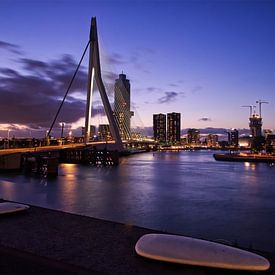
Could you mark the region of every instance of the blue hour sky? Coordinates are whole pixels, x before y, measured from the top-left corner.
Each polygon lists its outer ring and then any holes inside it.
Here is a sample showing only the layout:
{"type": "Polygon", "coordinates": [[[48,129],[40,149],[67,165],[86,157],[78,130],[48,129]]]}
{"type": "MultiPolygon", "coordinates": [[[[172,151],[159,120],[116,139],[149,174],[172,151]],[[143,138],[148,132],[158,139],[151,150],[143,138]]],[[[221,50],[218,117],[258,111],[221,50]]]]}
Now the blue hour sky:
{"type": "MultiPolygon", "coordinates": [[[[268,100],[269,104],[262,105],[264,128],[275,129],[275,1],[161,1],[138,0],[128,1],[47,1],[1,0],[0,5],[0,126],[4,129],[45,129],[49,126],[60,101],[88,40],[91,17],[96,15],[100,40],[103,74],[108,87],[112,91],[112,84],[117,75],[123,71],[131,83],[131,99],[136,116],[133,121],[133,126],[152,126],[152,113],[180,112],[182,116],[182,128],[197,127],[248,128],[248,120],[249,110],[239,106],[255,104],[258,99],[268,100]]],[[[87,62],[86,58],[67,104],[62,113],[60,119],[76,127],[82,125],[85,108],[85,95],[87,62]]]]}

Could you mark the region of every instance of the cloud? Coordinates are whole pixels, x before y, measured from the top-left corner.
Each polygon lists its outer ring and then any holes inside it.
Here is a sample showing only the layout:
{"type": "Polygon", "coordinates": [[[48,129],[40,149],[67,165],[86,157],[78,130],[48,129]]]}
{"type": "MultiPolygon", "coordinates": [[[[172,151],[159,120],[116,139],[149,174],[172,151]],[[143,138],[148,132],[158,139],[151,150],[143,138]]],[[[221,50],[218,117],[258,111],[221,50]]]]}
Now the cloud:
{"type": "Polygon", "coordinates": [[[105,110],[103,105],[96,105],[98,106],[93,106],[92,111],[92,117],[100,116],[104,116],[106,115],[105,110]]]}
{"type": "Polygon", "coordinates": [[[162,90],[162,89],[155,87],[154,87],[150,86],[152,87],[147,87],[146,91],[147,90],[149,92],[161,92],[162,90]]]}
{"type": "Polygon", "coordinates": [[[169,103],[175,101],[179,94],[180,93],[172,91],[170,92],[165,92],[165,95],[164,96],[159,98],[157,102],[160,104],[169,103]]]}
{"type": "MultiPolygon", "coordinates": [[[[9,68],[0,68],[0,124],[5,123],[17,125],[25,125],[33,129],[48,128],[50,125],[64,95],[77,65],[72,56],[65,55],[60,58],[47,62],[24,58],[19,59],[18,63],[20,64],[18,70],[13,70],[9,68]]],[[[57,121],[63,121],[67,123],[71,123],[77,120],[85,114],[85,103],[82,97],[78,97],[70,96],[71,93],[85,93],[87,85],[87,73],[81,67],[71,88],[68,99],[65,103],[62,109],[59,117],[57,121]]]]}
{"type": "Polygon", "coordinates": [[[8,50],[9,51],[16,54],[22,54],[21,48],[18,45],[3,41],[0,40],[0,49],[8,50]]]}
{"type": "Polygon", "coordinates": [[[18,76],[18,75],[17,71],[7,68],[0,68],[0,74],[7,76],[7,77],[11,77],[18,76]]]}
{"type": "Polygon", "coordinates": [[[178,87],[178,85],[174,83],[167,84],[171,87],[178,87]]]}
{"type": "Polygon", "coordinates": [[[116,78],[117,80],[119,76],[117,76],[119,75],[109,71],[102,71],[103,76],[104,80],[113,84],[114,85],[116,78]]]}
{"type": "Polygon", "coordinates": [[[212,120],[211,118],[207,117],[203,117],[199,119],[198,120],[198,121],[209,122],[213,121],[212,120]]]}
{"type": "Polygon", "coordinates": [[[150,71],[148,70],[146,65],[149,63],[153,63],[152,62],[150,59],[150,57],[154,55],[157,52],[153,49],[144,47],[136,47],[131,53],[131,54],[128,60],[128,63],[133,64],[136,69],[142,71],[143,73],[150,74],[150,71]]]}
{"type": "Polygon", "coordinates": [[[202,86],[198,85],[196,86],[194,86],[191,90],[192,93],[196,93],[202,90],[204,88],[202,86]]]}
{"type": "Polygon", "coordinates": [[[125,64],[126,62],[123,58],[123,56],[117,53],[115,53],[112,55],[107,57],[107,60],[106,60],[108,64],[114,65],[118,65],[125,64]]]}

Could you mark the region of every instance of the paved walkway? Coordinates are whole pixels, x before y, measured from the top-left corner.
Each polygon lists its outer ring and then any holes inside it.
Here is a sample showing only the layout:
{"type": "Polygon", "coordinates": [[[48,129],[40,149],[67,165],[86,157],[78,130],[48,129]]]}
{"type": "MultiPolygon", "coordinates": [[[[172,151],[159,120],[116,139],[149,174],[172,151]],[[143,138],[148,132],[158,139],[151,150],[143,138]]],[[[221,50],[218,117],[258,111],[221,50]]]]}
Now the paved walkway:
{"type": "MultiPolygon", "coordinates": [[[[0,273],[10,273],[14,274],[21,273],[29,274],[32,273],[41,274],[45,273],[52,274],[91,274],[95,273],[118,274],[209,274],[219,275],[228,274],[256,274],[252,272],[242,272],[186,266],[184,265],[170,264],[144,259],[136,254],[134,248],[136,241],[144,234],[151,233],[156,231],[129,225],[106,221],[32,206],[28,211],[16,214],[0,216],[0,273]]],[[[275,264],[275,255],[270,253],[259,253],[266,257],[270,260],[272,268],[270,271],[259,274],[275,274],[274,268],[275,264]]]]}

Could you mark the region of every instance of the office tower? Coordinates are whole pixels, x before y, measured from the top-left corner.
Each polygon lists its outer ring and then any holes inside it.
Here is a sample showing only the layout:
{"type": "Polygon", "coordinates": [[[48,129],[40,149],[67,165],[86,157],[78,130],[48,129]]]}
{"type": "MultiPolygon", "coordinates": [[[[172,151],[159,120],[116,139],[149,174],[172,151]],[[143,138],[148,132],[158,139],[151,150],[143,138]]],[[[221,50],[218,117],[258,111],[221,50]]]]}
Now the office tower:
{"type": "Polygon", "coordinates": [[[96,127],[94,125],[90,125],[90,136],[93,141],[96,135],[96,127]]]}
{"type": "Polygon", "coordinates": [[[173,112],[174,113],[168,113],[167,116],[167,142],[172,143],[180,142],[181,120],[181,115],[182,114],[173,112]]]}
{"type": "Polygon", "coordinates": [[[213,134],[209,134],[207,137],[207,146],[210,147],[214,147],[218,146],[218,135],[213,134]]]}
{"type": "Polygon", "coordinates": [[[123,74],[120,74],[118,79],[116,79],[115,84],[115,88],[114,109],[114,115],[119,129],[120,135],[122,140],[126,140],[131,138],[130,123],[130,119],[133,114],[130,110],[130,83],[125,74],[121,73],[123,74]]]}
{"type": "Polygon", "coordinates": [[[187,141],[189,145],[196,145],[200,144],[200,132],[199,130],[194,128],[190,128],[189,130],[188,128],[187,135],[187,141]]]}
{"type": "Polygon", "coordinates": [[[249,119],[250,122],[249,125],[251,132],[251,134],[253,138],[262,136],[262,119],[258,114],[254,113],[249,119]]]}
{"type": "Polygon", "coordinates": [[[269,133],[266,137],[266,152],[269,153],[274,153],[275,151],[275,134],[270,133],[270,135],[269,133]]]}
{"type": "Polygon", "coordinates": [[[100,124],[98,128],[98,139],[102,141],[105,141],[112,140],[112,136],[110,131],[110,127],[109,124],[100,124]]]}
{"type": "Polygon", "coordinates": [[[164,143],[166,143],[166,115],[161,113],[159,114],[154,114],[153,117],[153,123],[154,139],[159,142],[164,143]]]}
{"type": "Polygon", "coordinates": [[[232,129],[232,130],[228,132],[228,142],[229,146],[238,147],[239,145],[239,133],[237,129],[232,129]]]}

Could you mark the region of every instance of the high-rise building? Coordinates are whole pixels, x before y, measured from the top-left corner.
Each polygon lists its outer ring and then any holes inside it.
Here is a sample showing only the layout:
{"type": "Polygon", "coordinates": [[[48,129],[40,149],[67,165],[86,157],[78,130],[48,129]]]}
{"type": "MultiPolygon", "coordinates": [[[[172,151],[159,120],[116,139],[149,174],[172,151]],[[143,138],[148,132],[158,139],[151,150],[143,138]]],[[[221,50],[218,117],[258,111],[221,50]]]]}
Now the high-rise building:
{"type": "Polygon", "coordinates": [[[112,136],[110,131],[110,127],[109,124],[99,124],[98,131],[98,138],[99,140],[104,141],[112,140],[112,136]]]}
{"type": "Polygon", "coordinates": [[[229,146],[238,147],[239,145],[239,133],[237,129],[233,129],[229,131],[228,134],[228,142],[229,146]]]}
{"type": "Polygon", "coordinates": [[[173,112],[174,113],[168,113],[167,116],[167,142],[172,143],[180,142],[181,128],[181,115],[182,114],[173,112]]]}
{"type": "Polygon", "coordinates": [[[161,113],[159,114],[154,114],[153,117],[153,123],[154,139],[159,142],[164,143],[166,143],[166,115],[161,113]]]}
{"type": "Polygon", "coordinates": [[[118,80],[117,78],[115,82],[114,109],[114,114],[119,130],[121,138],[121,139],[126,140],[131,138],[130,121],[130,119],[133,114],[130,110],[130,82],[126,77],[124,73],[120,74],[118,80]]]}
{"type": "Polygon", "coordinates": [[[189,130],[188,128],[187,135],[187,141],[189,145],[196,145],[200,144],[200,132],[199,130],[194,128],[190,128],[189,130]]]}
{"type": "Polygon", "coordinates": [[[207,146],[210,147],[214,147],[218,146],[218,135],[214,134],[209,134],[207,137],[207,146]]]}
{"type": "Polygon", "coordinates": [[[275,134],[268,134],[266,137],[266,152],[271,153],[275,152],[275,134]]]}
{"type": "Polygon", "coordinates": [[[262,136],[262,119],[258,114],[254,113],[249,119],[250,122],[249,125],[251,132],[251,134],[253,138],[262,136]]]}

